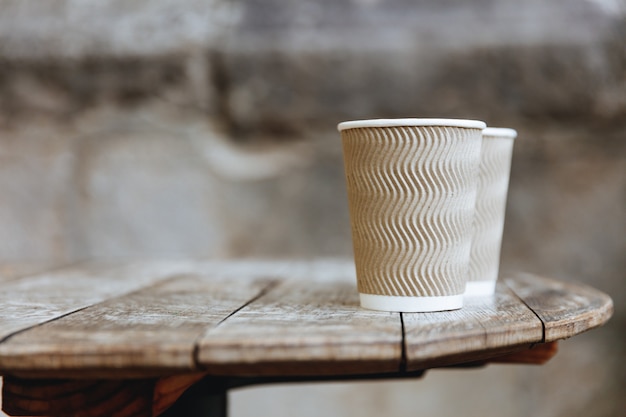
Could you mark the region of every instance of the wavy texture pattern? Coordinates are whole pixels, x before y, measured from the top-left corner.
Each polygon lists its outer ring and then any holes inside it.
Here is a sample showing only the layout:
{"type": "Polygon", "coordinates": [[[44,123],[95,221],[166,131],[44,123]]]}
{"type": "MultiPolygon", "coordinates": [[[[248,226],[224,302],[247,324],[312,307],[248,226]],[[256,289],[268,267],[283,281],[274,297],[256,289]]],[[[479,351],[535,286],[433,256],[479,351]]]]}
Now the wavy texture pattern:
{"type": "Polygon", "coordinates": [[[474,235],[472,244],[469,276],[467,281],[493,281],[497,280],[499,269],[501,248],[512,153],[514,139],[506,137],[485,136],[482,143],[481,157],[474,224],[474,235]]]}
{"type": "Polygon", "coordinates": [[[481,129],[447,127],[387,127],[383,128],[360,128],[341,131],[342,138],[359,293],[399,296],[437,296],[463,294],[468,269],[481,142],[481,129]]]}

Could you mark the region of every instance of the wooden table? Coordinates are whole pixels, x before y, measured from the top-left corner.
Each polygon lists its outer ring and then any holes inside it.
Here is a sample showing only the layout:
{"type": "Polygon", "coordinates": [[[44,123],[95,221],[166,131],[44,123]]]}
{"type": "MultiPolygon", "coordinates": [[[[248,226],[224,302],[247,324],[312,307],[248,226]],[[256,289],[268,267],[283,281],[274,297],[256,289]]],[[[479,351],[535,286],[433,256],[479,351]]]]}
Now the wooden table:
{"type": "Polygon", "coordinates": [[[612,301],[607,295],[583,285],[562,282],[522,273],[505,276],[499,283],[495,297],[469,299],[462,310],[433,313],[388,313],[363,310],[359,307],[352,262],[343,259],[294,262],[267,261],[88,263],[54,270],[23,275],[9,268],[0,269],[0,286],[0,375],[4,375],[3,410],[10,415],[87,416],[225,415],[228,388],[261,382],[417,377],[433,367],[478,365],[490,362],[542,363],[555,353],[555,342],[604,324],[612,313],[612,301]]]}

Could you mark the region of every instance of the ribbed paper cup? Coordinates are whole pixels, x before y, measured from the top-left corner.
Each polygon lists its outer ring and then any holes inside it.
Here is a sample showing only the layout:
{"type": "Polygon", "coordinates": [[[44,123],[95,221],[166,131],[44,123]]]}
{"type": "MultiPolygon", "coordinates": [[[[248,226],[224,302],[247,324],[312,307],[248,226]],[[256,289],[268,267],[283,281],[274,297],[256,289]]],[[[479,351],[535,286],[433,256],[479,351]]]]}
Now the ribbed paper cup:
{"type": "Polygon", "coordinates": [[[358,287],[362,308],[389,311],[419,312],[461,309],[468,271],[477,181],[477,174],[484,123],[479,121],[451,119],[379,119],[339,123],[342,140],[358,287]]]}
{"type": "Polygon", "coordinates": [[[474,223],[474,233],[471,250],[469,274],[466,289],[466,296],[488,296],[494,293],[500,265],[500,255],[510,172],[514,140],[518,134],[515,130],[506,128],[486,128],[483,132],[483,137],[474,223]]]}

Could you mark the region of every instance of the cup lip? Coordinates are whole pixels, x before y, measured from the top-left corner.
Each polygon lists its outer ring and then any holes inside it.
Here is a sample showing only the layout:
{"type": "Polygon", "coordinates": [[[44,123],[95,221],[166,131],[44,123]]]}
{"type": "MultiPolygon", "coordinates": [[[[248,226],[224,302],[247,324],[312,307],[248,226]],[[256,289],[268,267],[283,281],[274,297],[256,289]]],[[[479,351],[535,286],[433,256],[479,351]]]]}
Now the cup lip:
{"type": "Polygon", "coordinates": [[[358,128],[381,127],[433,126],[452,127],[479,129],[483,130],[487,126],[485,122],[477,120],[461,119],[431,118],[399,118],[395,119],[369,119],[340,122],[337,126],[338,131],[340,131],[358,128]]]}
{"type": "Polygon", "coordinates": [[[516,130],[510,128],[492,127],[486,127],[482,132],[483,136],[496,137],[507,137],[512,139],[516,138],[518,134],[516,130]]]}

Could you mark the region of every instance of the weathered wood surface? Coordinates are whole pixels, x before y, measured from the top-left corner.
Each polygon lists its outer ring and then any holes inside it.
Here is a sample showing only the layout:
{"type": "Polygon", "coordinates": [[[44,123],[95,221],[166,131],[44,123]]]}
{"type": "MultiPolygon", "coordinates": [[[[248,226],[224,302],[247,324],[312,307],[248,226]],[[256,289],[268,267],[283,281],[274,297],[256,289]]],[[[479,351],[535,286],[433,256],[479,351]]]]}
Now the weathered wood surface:
{"type": "Polygon", "coordinates": [[[11,335],[80,310],[91,305],[135,290],[161,280],[178,271],[182,267],[175,263],[133,264],[121,266],[96,263],[90,263],[52,271],[47,273],[25,276],[0,283],[0,342],[11,335]]]}
{"type": "Polygon", "coordinates": [[[407,370],[424,369],[429,367],[480,359],[481,353],[491,356],[495,354],[527,347],[531,344],[542,342],[542,323],[532,311],[525,305],[504,284],[499,284],[494,297],[475,297],[466,299],[462,310],[428,313],[403,313],[407,370]]]}
{"type": "Polygon", "coordinates": [[[108,373],[118,378],[123,374],[145,376],[151,369],[157,375],[196,370],[194,350],[197,339],[209,328],[213,327],[256,296],[273,283],[269,279],[244,276],[235,284],[231,278],[207,275],[178,275],[137,291],[96,304],[48,323],[15,335],[0,345],[0,368],[5,369],[9,368],[14,372],[34,370],[43,374],[61,373],[65,376],[87,376],[93,373],[100,375],[108,373]]]}
{"type": "Polygon", "coordinates": [[[557,281],[525,273],[519,273],[513,276],[505,278],[505,282],[542,321],[544,325],[544,335],[543,342],[549,342],[568,338],[604,324],[613,315],[613,303],[609,296],[593,288],[582,284],[557,281]]]}
{"type": "Polygon", "coordinates": [[[198,364],[214,373],[247,375],[266,374],[320,374],[390,372],[398,371],[402,353],[402,331],[399,314],[369,311],[360,308],[354,278],[350,276],[338,276],[333,284],[313,279],[305,281],[285,280],[217,327],[212,329],[198,341],[198,364]]]}
{"type": "Polygon", "coordinates": [[[498,285],[495,297],[469,298],[461,311],[404,314],[367,311],[359,307],[352,262],[334,261],[306,262],[153,262],[122,265],[86,264],[40,274],[36,270],[14,274],[0,283],[0,374],[5,374],[3,410],[13,415],[155,416],[164,412],[187,388],[207,375],[218,376],[286,377],[295,380],[304,376],[325,375],[331,378],[356,374],[402,376],[411,371],[455,364],[496,362],[519,363],[544,363],[556,353],[556,340],[569,337],[606,323],[612,312],[612,302],[607,295],[583,285],[560,282],[526,274],[507,277],[498,285]]]}
{"type": "Polygon", "coordinates": [[[359,308],[351,261],[287,262],[263,262],[139,263],[114,267],[98,265],[78,266],[50,273],[14,279],[1,284],[0,299],[0,374],[34,377],[108,378],[165,376],[177,373],[203,371],[216,375],[307,375],[382,372],[398,372],[484,359],[526,348],[534,344],[569,337],[604,323],[610,316],[612,305],[609,297],[586,286],[564,283],[525,274],[508,278],[499,284],[496,297],[470,299],[462,310],[450,312],[402,314],[367,311],[359,308]]]}

